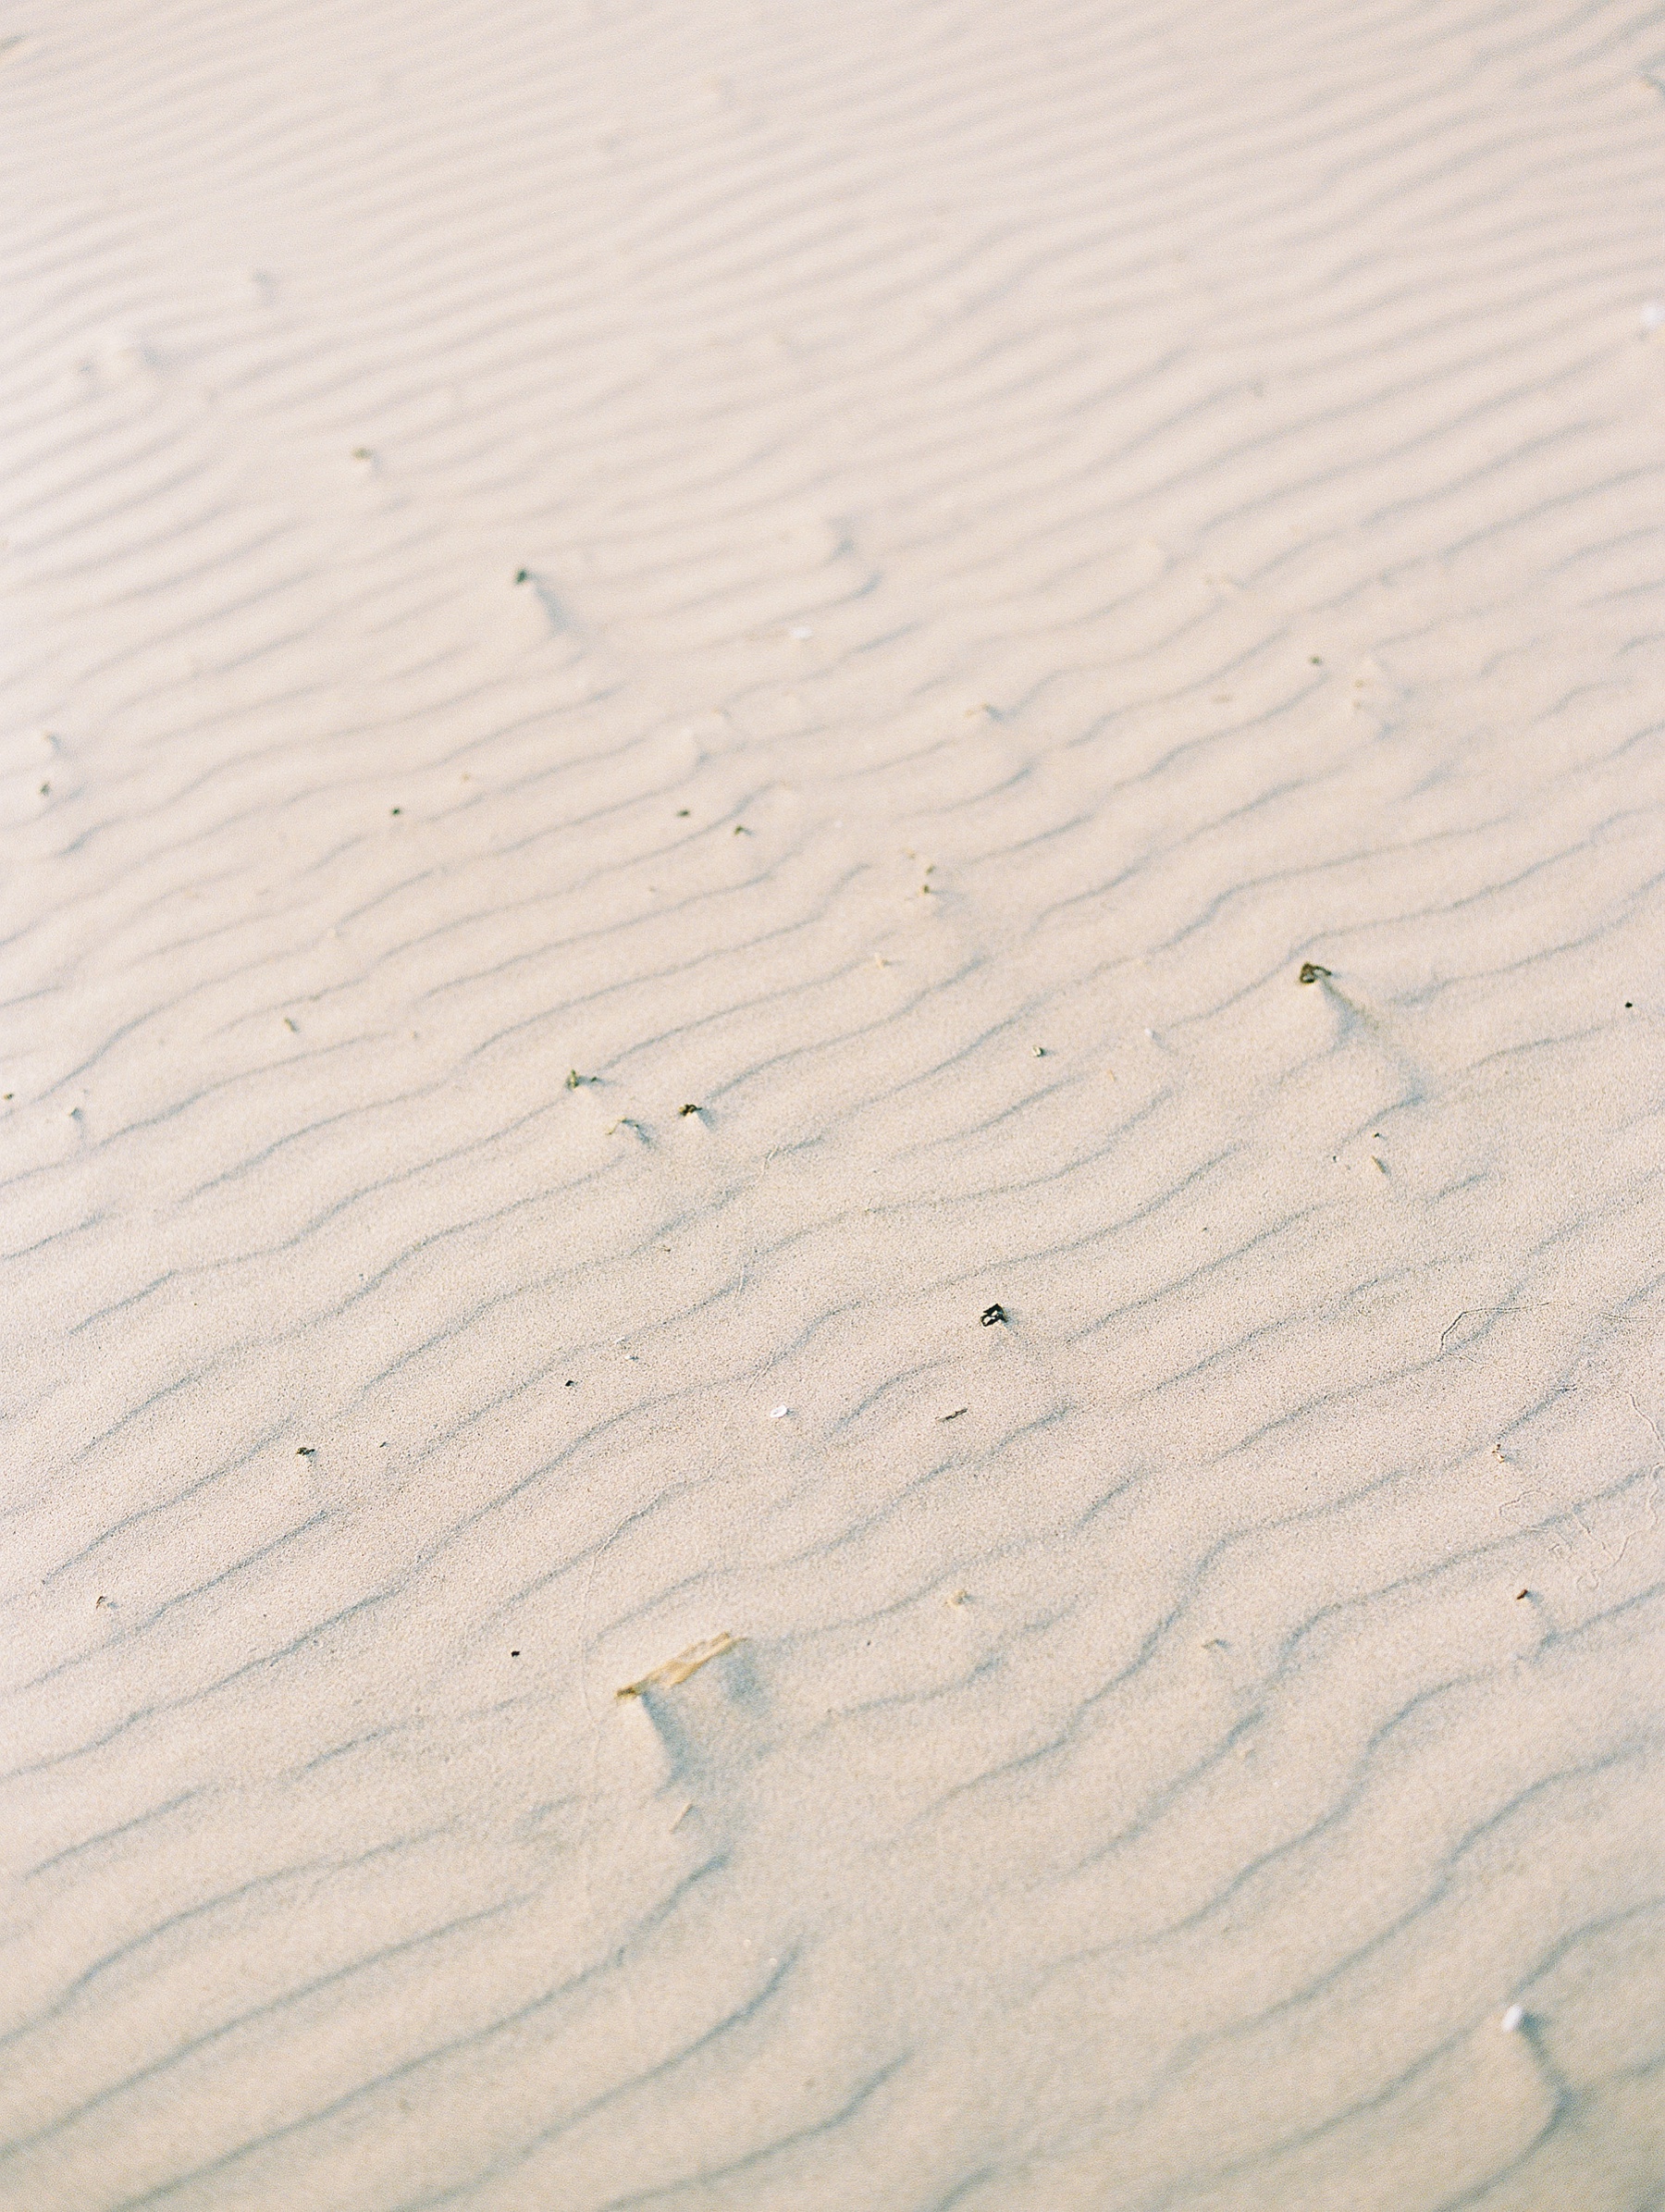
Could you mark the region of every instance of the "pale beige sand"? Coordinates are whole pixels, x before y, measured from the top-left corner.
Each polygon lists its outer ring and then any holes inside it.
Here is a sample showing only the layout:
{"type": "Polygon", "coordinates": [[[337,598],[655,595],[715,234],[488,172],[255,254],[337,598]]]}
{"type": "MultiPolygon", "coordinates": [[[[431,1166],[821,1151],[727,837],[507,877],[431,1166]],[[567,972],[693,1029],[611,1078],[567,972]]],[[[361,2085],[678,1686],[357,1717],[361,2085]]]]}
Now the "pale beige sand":
{"type": "Polygon", "coordinates": [[[1665,2204],[1662,760],[1665,29],[1615,5],[645,0],[43,0],[1,26],[6,624],[0,1054],[7,1493],[0,2202],[18,2210],[724,2212],[1634,2212],[1665,2204]]]}

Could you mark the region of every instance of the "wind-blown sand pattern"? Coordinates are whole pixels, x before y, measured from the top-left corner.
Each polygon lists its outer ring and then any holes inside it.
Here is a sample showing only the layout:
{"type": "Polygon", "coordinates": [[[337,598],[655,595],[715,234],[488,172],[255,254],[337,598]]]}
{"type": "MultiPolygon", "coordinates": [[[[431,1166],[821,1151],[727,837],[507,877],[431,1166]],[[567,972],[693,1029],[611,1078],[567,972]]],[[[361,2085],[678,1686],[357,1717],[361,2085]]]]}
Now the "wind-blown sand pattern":
{"type": "Polygon", "coordinates": [[[25,2212],[623,2212],[1631,2211],[1665,2205],[1665,1194],[1662,779],[1665,29],[1619,6],[937,0],[764,7],[732,0],[83,0],[4,26],[7,681],[0,1023],[7,1518],[0,2203],[25,2212]]]}

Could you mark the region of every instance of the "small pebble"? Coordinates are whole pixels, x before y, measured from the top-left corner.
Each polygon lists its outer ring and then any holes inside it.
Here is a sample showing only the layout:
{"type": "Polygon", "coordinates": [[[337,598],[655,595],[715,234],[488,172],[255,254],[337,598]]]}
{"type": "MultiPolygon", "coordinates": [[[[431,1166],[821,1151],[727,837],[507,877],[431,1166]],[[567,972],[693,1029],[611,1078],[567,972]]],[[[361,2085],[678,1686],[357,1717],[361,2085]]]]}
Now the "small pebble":
{"type": "Polygon", "coordinates": [[[1523,2025],[1525,2018],[1524,2008],[1520,2004],[1511,2004],[1500,2016],[1499,2026],[1506,2034],[1518,2032],[1523,2025]]]}

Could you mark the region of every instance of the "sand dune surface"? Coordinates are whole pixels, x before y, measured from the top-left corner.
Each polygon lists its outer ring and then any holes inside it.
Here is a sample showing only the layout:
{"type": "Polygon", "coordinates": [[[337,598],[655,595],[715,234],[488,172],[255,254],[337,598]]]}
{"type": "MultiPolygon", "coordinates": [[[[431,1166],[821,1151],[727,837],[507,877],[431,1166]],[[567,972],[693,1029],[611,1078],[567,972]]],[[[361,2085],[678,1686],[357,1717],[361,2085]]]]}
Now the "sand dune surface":
{"type": "Polygon", "coordinates": [[[1665,2205],[1665,837],[1664,834],[1665,31],[1616,6],[1106,0],[48,0],[1,25],[5,679],[0,703],[0,1245],[5,1280],[0,2204],[16,2212],[1640,2212],[1665,2205]]]}

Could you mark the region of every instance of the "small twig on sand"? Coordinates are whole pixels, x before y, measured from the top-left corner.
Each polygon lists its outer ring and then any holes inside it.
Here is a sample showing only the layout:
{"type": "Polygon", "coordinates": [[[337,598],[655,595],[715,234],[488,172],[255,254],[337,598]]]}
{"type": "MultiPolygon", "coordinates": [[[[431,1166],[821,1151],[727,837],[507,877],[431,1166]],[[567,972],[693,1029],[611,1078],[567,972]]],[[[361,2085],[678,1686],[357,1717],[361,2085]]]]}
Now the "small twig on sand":
{"type": "Polygon", "coordinates": [[[636,1681],[619,1688],[614,1695],[619,1699],[638,1698],[649,1690],[678,1687],[706,1664],[734,1648],[741,1641],[726,1630],[714,1637],[695,1644],[675,1657],[656,1667],[636,1681]]]}

